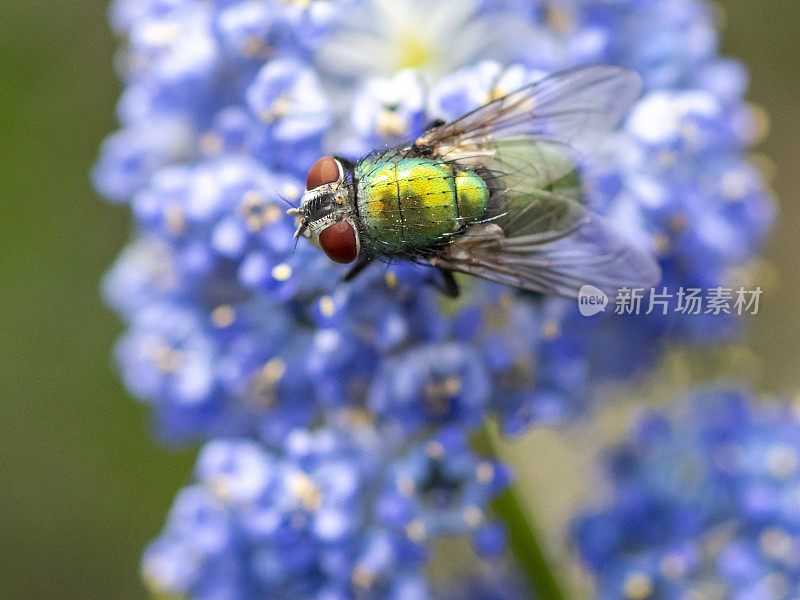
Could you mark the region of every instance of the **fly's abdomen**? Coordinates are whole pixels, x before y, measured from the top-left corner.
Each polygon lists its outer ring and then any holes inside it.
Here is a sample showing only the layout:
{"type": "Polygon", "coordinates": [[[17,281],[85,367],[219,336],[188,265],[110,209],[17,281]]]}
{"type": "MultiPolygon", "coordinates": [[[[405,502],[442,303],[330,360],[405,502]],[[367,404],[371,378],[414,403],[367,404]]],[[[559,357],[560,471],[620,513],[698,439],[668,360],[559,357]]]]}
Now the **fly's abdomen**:
{"type": "Polygon", "coordinates": [[[433,159],[409,158],[398,161],[382,160],[366,161],[358,167],[358,207],[360,216],[368,238],[367,242],[373,251],[386,254],[424,248],[441,241],[470,222],[480,218],[486,210],[489,194],[486,184],[477,174],[467,171],[456,171],[449,164],[433,159]]]}

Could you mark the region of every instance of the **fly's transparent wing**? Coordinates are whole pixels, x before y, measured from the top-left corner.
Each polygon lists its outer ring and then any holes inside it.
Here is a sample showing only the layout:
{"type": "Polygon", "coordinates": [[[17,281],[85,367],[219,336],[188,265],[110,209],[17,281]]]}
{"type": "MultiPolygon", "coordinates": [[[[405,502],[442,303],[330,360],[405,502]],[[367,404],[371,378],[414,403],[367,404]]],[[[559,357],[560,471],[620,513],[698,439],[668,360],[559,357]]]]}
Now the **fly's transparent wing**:
{"type": "Polygon", "coordinates": [[[650,288],[659,281],[661,274],[658,265],[649,254],[630,245],[601,217],[592,213],[571,198],[552,191],[539,190],[527,195],[510,193],[503,206],[504,211],[496,220],[481,223],[454,237],[451,243],[438,255],[428,260],[436,266],[477,276],[513,287],[575,299],[582,285],[590,284],[600,289],[613,299],[621,288],[650,288]]]}
{"type": "MultiPolygon", "coordinates": [[[[483,106],[455,121],[427,132],[415,141],[409,150],[428,149],[431,153],[472,168],[482,167],[503,172],[507,177],[517,175],[531,178],[526,184],[544,187],[570,173],[589,154],[595,151],[609,132],[615,129],[640,95],[641,79],[636,73],[620,67],[604,65],[591,65],[557,73],[483,106]],[[532,139],[537,141],[535,149],[540,157],[519,151],[529,151],[532,139]]],[[[524,182],[511,180],[507,187],[517,187],[524,182]]]]}
{"type": "Polygon", "coordinates": [[[577,165],[589,154],[595,151],[608,133],[615,129],[640,94],[641,82],[637,74],[615,66],[594,65],[557,73],[486,105],[451,123],[425,133],[410,149],[423,148],[464,168],[479,169],[494,192],[484,221],[454,235],[440,253],[428,260],[433,264],[527,290],[575,298],[583,285],[591,284],[614,298],[619,288],[649,288],[660,280],[660,268],[651,256],[627,243],[605,220],[579,204],[583,193],[577,165]]]}

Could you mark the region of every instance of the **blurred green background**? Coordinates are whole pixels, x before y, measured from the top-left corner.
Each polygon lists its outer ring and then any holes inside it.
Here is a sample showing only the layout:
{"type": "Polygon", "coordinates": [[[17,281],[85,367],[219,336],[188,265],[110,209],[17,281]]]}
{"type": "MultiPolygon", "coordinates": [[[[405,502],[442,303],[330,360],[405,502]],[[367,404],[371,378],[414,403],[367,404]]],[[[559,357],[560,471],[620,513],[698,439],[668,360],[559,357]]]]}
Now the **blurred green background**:
{"type": "MultiPolygon", "coordinates": [[[[137,578],[140,549],[158,530],[175,491],[188,479],[193,453],[160,449],[148,438],[147,412],[126,396],[111,368],[110,349],[121,327],[101,303],[97,291],[99,279],[128,236],[128,211],[103,204],[92,192],[87,175],[102,138],[114,128],[113,108],[119,88],[112,74],[111,59],[116,43],[105,25],[105,0],[3,0],[0,6],[0,278],[1,293],[0,368],[0,597],[13,599],[138,598],[145,596],[137,578]]],[[[741,354],[756,367],[759,388],[774,391],[800,389],[800,322],[797,318],[800,203],[800,137],[798,130],[800,4],[792,0],[727,0],[721,4],[724,52],[742,57],[752,69],[751,99],[766,108],[772,123],[770,136],[760,149],[776,164],[775,188],[781,200],[781,217],[768,256],[778,273],[778,285],[767,292],[746,344],[752,354],[741,354]]],[[[540,443],[563,455],[564,443],[534,437],[515,451],[540,443]]],[[[570,494],[556,474],[548,480],[552,493],[570,494]]],[[[551,505],[562,501],[549,495],[551,505]]]]}

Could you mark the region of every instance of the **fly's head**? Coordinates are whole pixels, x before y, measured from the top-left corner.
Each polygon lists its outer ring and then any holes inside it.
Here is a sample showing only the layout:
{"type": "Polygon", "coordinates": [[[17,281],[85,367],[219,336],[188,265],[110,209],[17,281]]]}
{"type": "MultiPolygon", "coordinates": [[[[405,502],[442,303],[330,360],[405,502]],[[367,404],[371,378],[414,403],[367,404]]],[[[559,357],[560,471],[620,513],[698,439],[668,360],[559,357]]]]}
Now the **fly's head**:
{"type": "Polygon", "coordinates": [[[330,259],[338,263],[349,263],[355,260],[360,250],[360,244],[353,203],[353,183],[352,174],[348,173],[340,161],[333,157],[328,156],[320,159],[310,168],[307,179],[307,186],[299,207],[287,212],[299,219],[299,225],[294,237],[306,237],[315,246],[323,250],[330,259]]]}

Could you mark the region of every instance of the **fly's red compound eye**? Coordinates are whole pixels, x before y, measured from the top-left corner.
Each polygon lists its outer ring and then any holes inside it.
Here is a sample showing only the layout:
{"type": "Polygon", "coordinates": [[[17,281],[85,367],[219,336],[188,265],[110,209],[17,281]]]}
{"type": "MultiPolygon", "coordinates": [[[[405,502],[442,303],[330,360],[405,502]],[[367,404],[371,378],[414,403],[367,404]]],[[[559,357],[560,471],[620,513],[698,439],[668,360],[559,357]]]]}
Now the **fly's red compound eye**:
{"type": "Polygon", "coordinates": [[[316,161],[309,170],[307,178],[307,190],[313,190],[323,185],[333,183],[339,180],[339,169],[337,161],[333,157],[327,156],[316,161]]]}
{"type": "Polygon", "coordinates": [[[358,252],[356,236],[352,226],[345,220],[325,228],[319,235],[319,242],[321,247],[328,257],[335,262],[343,264],[353,262],[356,258],[358,252]]]}

